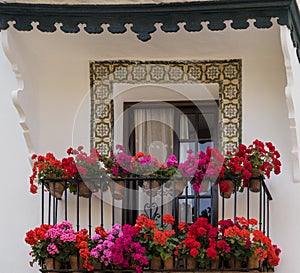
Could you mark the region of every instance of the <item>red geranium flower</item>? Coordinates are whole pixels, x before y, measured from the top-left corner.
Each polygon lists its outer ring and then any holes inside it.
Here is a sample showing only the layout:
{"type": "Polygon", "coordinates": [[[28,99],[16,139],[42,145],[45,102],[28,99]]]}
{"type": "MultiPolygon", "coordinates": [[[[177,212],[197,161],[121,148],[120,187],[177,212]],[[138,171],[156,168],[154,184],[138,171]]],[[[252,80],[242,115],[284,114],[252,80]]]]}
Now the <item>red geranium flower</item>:
{"type": "Polygon", "coordinates": [[[174,225],[175,220],[174,217],[168,214],[165,214],[163,217],[163,222],[166,224],[174,225]]]}

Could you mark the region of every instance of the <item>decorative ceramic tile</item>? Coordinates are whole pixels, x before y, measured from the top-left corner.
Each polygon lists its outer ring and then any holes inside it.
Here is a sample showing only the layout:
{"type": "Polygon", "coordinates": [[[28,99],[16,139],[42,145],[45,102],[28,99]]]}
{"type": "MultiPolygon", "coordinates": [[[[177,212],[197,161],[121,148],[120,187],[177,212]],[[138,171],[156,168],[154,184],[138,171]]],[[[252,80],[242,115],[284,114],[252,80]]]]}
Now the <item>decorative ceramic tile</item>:
{"type": "Polygon", "coordinates": [[[150,70],[150,76],[153,80],[158,81],[163,80],[165,77],[165,70],[163,66],[159,66],[159,65],[157,66],[152,66],[150,70]]]}
{"type": "Polygon", "coordinates": [[[220,69],[221,67],[214,65],[209,65],[206,67],[206,71],[205,74],[207,78],[207,80],[215,81],[215,80],[219,79],[220,75],[220,69]]]}
{"type": "Polygon", "coordinates": [[[111,99],[113,91],[113,83],[120,83],[140,84],[155,83],[161,84],[172,83],[218,83],[220,86],[220,114],[221,112],[220,129],[221,147],[224,152],[230,151],[239,144],[241,137],[241,60],[226,60],[222,61],[177,61],[172,62],[160,61],[151,62],[127,61],[114,61],[90,62],[91,106],[91,146],[96,148],[103,154],[108,154],[112,146],[113,138],[113,105],[111,99]]]}
{"type": "Polygon", "coordinates": [[[235,85],[229,84],[225,86],[224,87],[224,91],[223,89],[224,94],[224,98],[231,100],[234,99],[238,99],[239,93],[238,87],[235,85]]]}

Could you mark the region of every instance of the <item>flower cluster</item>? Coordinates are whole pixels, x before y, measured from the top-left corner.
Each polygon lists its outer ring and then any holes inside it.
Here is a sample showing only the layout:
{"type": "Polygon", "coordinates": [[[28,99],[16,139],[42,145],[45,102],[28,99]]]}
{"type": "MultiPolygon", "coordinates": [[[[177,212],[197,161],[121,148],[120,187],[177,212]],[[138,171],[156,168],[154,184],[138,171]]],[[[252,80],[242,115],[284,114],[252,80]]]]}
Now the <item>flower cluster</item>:
{"type": "Polygon", "coordinates": [[[101,161],[102,159],[103,164],[108,175],[114,177],[128,177],[145,176],[153,178],[166,177],[171,177],[175,175],[180,176],[178,172],[178,161],[175,155],[170,155],[167,160],[165,164],[160,162],[154,157],[149,154],[146,154],[142,152],[138,152],[134,155],[130,155],[125,152],[123,145],[116,145],[116,152],[109,155],[111,156],[102,156],[101,161]]]}
{"type": "MultiPolygon", "coordinates": [[[[83,151],[83,147],[79,146],[77,149],[69,148],[67,152],[69,156],[59,161],[52,153],[48,153],[44,156],[33,155],[32,159],[35,160],[30,181],[30,190],[33,194],[37,192],[37,187],[34,183],[35,179],[50,178],[75,178],[81,177],[84,181],[88,177],[105,177],[95,182],[95,188],[99,188],[107,176],[117,178],[127,177],[146,176],[152,178],[168,178],[174,182],[178,178],[190,181],[194,191],[198,193],[202,191],[203,181],[215,182],[219,183],[221,192],[226,192],[230,187],[226,181],[228,178],[235,180],[235,190],[243,191],[244,187],[247,187],[254,168],[258,168],[265,176],[269,178],[272,171],[276,174],[280,174],[281,168],[280,155],[271,142],[264,142],[256,140],[248,146],[242,144],[232,152],[228,152],[225,157],[221,154],[217,148],[207,147],[205,152],[199,151],[195,154],[189,149],[186,161],[179,163],[175,155],[170,155],[165,163],[160,162],[149,154],[139,152],[132,156],[125,153],[123,145],[116,145],[116,153],[111,153],[110,156],[101,156],[96,149],[92,149],[89,155],[83,151]]],[[[75,191],[72,182],[69,186],[71,193],[75,191]]]]}
{"type": "Polygon", "coordinates": [[[130,268],[135,269],[138,273],[142,272],[143,266],[148,264],[147,258],[144,254],[146,250],[136,239],[138,234],[135,231],[130,225],[125,224],[122,228],[119,224],[115,224],[111,230],[107,231],[107,236],[103,238],[102,236],[98,234],[91,239],[97,241],[97,245],[90,250],[90,255],[94,261],[98,261],[102,263],[106,266],[115,266],[125,268],[130,268]]]}
{"type": "Polygon", "coordinates": [[[63,158],[60,160],[55,157],[53,153],[47,153],[46,156],[33,154],[32,157],[33,163],[32,174],[30,177],[30,193],[37,193],[38,186],[34,183],[40,184],[40,179],[68,179],[69,183],[64,184],[69,187],[71,193],[76,193],[77,181],[84,181],[92,191],[94,189],[99,189],[102,182],[103,188],[107,188],[107,185],[101,177],[106,175],[101,165],[101,156],[96,149],[91,149],[90,155],[83,151],[83,146],[80,146],[76,149],[69,147],[67,151],[68,156],[63,158]]]}
{"type": "Polygon", "coordinates": [[[44,224],[34,229],[27,232],[26,235],[25,242],[29,244],[32,248],[31,255],[33,257],[33,261],[30,263],[38,262],[39,265],[42,266],[45,259],[50,258],[54,258],[59,261],[64,263],[68,262],[69,257],[76,254],[76,233],[73,228],[71,222],[64,221],[61,223],[53,226],[44,224]]]}
{"type": "MultiPolygon", "coordinates": [[[[223,239],[227,242],[230,249],[230,253],[235,259],[242,260],[250,256],[251,241],[250,240],[250,232],[248,229],[249,224],[248,224],[244,218],[236,218],[235,224],[234,222],[230,220],[224,223],[222,220],[219,223],[221,227],[222,231],[224,228],[223,235],[223,239]],[[241,226],[241,222],[243,223],[241,226]],[[225,230],[224,226],[226,226],[225,230]]],[[[258,223],[255,220],[254,224],[258,223]]],[[[252,219],[248,222],[252,221],[252,219]]]]}
{"type": "Polygon", "coordinates": [[[102,159],[103,164],[106,171],[108,175],[115,177],[126,177],[130,176],[131,172],[131,163],[132,157],[124,152],[124,148],[123,146],[118,144],[117,146],[116,144],[116,151],[115,153],[111,152],[110,156],[103,156],[102,159]]]}
{"type": "Polygon", "coordinates": [[[231,152],[228,152],[223,164],[221,171],[218,178],[220,181],[220,188],[221,192],[225,192],[228,191],[228,184],[223,180],[230,179],[234,179],[234,180],[236,184],[236,190],[238,190],[242,191],[243,187],[247,186],[247,182],[250,178],[252,175],[251,171],[252,167],[251,163],[246,159],[243,157],[238,155],[231,152]]]}
{"type": "Polygon", "coordinates": [[[49,152],[44,155],[46,156],[33,154],[31,158],[33,161],[32,174],[29,179],[30,183],[30,192],[34,194],[37,193],[38,188],[35,182],[37,179],[37,183],[40,184],[40,179],[59,178],[66,178],[70,177],[70,175],[68,165],[70,165],[65,163],[67,162],[71,162],[74,160],[71,158],[65,158],[61,160],[57,159],[54,155],[54,154],[49,152]]]}
{"type": "Polygon", "coordinates": [[[248,220],[243,217],[236,217],[233,222],[231,219],[223,220],[219,220],[219,229],[222,235],[222,239],[227,242],[230,249],[230,255],[239,260],[245,260],[250,257],[254,256],[259,258],[259,261],[269,269],[271,269],[278,265],[280,260],[279,255],[281,251],[276,245],[273,245],[271,239],[267,236],[261,231],[257,229],[257,220],[252,218],[248,220]]]}
{"type": "MultiPolygon", "coordinates": [[[[75,156],[74,160],[67,165],[71,171],[70,172],[70,176],[78,180],[82,180],[88,187],[89,189],[93,191],[101,188],[101,183],[103,188],[107,188],[107,184],[103,181],[106,179],[101,179],[105,173],[101,165],[101,156],[96,149],[91,149],[89,154],[85,152],[83,146],[80,146],[76,149],[71,147],[67,149],[67,154],[70,156],[75,156]]],[[[77,184],[78,183],[74,182],[69,184],[69,188],[71,193],[76,193],[77,189],[77,184]]]]}
{"type": "Polygon", "coordinates": [[[202,180],[207,179],[213,182],[217,179],[221,170],[224,159],[223,155],[215,148],[207,147],[206,152],[200,151],[195,155],[193,155],[191,150],[188,151],[188,156],[185,162],[179,164],[178,168],[181,173],[183,177],[191,179],[191,183],[195,192],[201,192],[202,184],[202,180]]]}
{"type": "Polygon", "coordinates": [[[278,245],[273,245],[269,237],[267,237],[264,233],[259,230],[254,230],[253,233],[253,242],[251,245],[251,250],[256,257],[258,257],[260,262],[264,262],[266,265],[267,269],[271,269],[279,264],[280,259],[279,256],[281,252],[281,250],[276,246],[278,245]]]}
{"type": "Polygon", "coordinates": [[[173,216],[167,214],[163,216],[163,221],[162,225],[158,224],[153,220],[148,218],[144,215],[140,215],[137,219],[134,228],[139,234],[138,238],[142,245],[147,251],[147,257],[151,260],[153,256],[160,256],[164,260],[165,260],[172,255],[175,248],[178,243],[178,239],[174,237],[175,231],[171,228],[174,224],[174,220],[173,216]]]}
{"type": "Polygon", "coordinates": [[[226,156],[222,167],[218,177],[218,181],[220,188],[220,192],[228,192],[230,185],[225,181],[232,178],[235,183],[235,190],[241,191],[248,186],[248,182],[253,175],[253,169],[259,169],[261,174],[269,178],[272,171],[277,175],[280,174],[281,170],[280,154],[275,148],[275,146],[270,142],[263,143],[262,141],[255,139],[248,147],[244,144],[240,144],[237,149],[232,152],[228,152],[226,156]]]}
{"type": "Polygon", "coordinates": [[[156,173],[156,171],[160,168],[162,164],[154,157],[153,157],[149,154],[145,154],[141,152],[136,153],[132,158],[131,163],[131,170],[134,174],[144,176],[151,176],[156,173]]]}
{"type": "Polygon", "coordinates": [[[257,168],[261,170],[263,174],[270,178],[270,174],[273,170],[276,175],[280,174],[281,170],[280,154],[276,149],[274,145],[270,142],[263,143],[262,141],[256,139],[247,147],[241,145],[238,154],[246,158],[251,162],[252,168],[257,168]]]}
{"type": "Polygon", "coordinates": [[[187,232],[185,232],[184,223],[180,223],[178,229],[184,232],[184,238],[180,244],[176,248],[175,254],[181,258],[185,258],[192,257],[196,259],[200,267],[204,268],[209,265],[217,258],[218,254],[216,247],[217,243],[216,242],[218,235],[218,229],[209,224],[207,218],[199,217],[192,225],[188,226],[187,232]]]}
{"type": "Polygon", "coordinates": [[[108,235],[104,229],[99,226],[95,228],[95,233],[96,233],[91,239],[90,235],[86,234],[85,234],[77,239],[79,239],[77,242],[77,247],[79,250],[80,257],[83,259],[83,267],[87,269],[89,271],[93,270],[95,268],[95,264],[97,264],[98,260],[99,257],[95,258],[91,255],[91,250],[95,248],[100,240],[104,240],[108,235]]]}
{"type": "Polygon", "coordinates": [[[167,160],[166,166],[160,162],[154,157],[149,154],[145,154],[141,152],[137,152],[136,154],[132,156],[125,153],[123,145],[116,145],[116,153],[111,153],[110,157],[103,157],[102,159],[108,173],[116,177],[140,176],[159,177],[169,177],[177,171],[177,167],[178,161],[175,155],[171,155],[167,160]]]}
{"type": "MultiPolygon", "coordinates": [[[[95,177],[99,176],[100,172],[100,162],[101,156],[96,149],[91,149],[90,154],[85,153],[84,150],[84,146],[80,146],[76,149],[75,149],[71,147],[67,149],[67,154],[69,155],[73,155],[75,156],[75,160],[76,168],[78,172],[79,175],[83,177],[95,177]]],[[[77,172],[72,175],[76,176],[77,172]]]]}
{"type": "Polygon", "coordinates": [[[25,240],[32,248],[31,254],[33,262],[37,262],[42,266],[46,258],[54,258],[63,263],[65,269],[71,255],[79,255],[83,260],[83,267],[89,271],[96,269],[100,269],[102,264],[105,268],[113,269],[118,268],[133,269],[140,273],[153,257],[160,257],[164,260],[174,255],[179,259],[193,258],[197,261],[199,268],[208,268],[221,258],[224,264],[231,258],[245,262],[251,257],[257,257],[261,265],[271,270],[278,265],[280,260],[279,255],[281,251],[264,233],[257,229],[257,220],[238,217],[234,219],[220,220],[218,227],[213,227],[206,218],[200,217],[194,223],[189,225],[183,221],[177,225],[177,237],[173,228],[175,223],[174,218],[166,213],[163,217],[161,225],[143,215],[139,215],[134,226],[115,224],[111,229],[106,231],[100,226],[95,228],[95,235],[90,236],[85,228],[75,233],[70,222],[65,221],[56,225],[43,225],[27,232],[25,240]]]}

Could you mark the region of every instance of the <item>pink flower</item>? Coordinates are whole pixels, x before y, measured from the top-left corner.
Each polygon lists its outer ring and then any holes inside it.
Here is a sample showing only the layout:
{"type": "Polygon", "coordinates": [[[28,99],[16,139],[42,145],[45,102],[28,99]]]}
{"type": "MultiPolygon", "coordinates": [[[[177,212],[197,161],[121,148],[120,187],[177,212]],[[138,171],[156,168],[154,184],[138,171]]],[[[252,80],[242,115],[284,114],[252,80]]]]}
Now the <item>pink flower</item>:
{"type": "Polygon", "coordinates": [[[47,247],[47,250],[50,255],[58,254],[59,252],[59,251],[55,244],[51,243],[53,244],[49,244],[47,247]]]}

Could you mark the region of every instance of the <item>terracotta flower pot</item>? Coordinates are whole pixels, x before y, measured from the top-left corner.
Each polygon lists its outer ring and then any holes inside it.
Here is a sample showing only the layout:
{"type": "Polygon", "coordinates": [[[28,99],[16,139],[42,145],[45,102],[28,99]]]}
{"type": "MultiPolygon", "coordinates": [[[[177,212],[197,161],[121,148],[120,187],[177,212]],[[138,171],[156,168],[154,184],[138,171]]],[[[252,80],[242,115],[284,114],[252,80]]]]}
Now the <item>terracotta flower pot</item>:
{"type": "Polygon", "coordinates": [[[229,189],[228,191],[224,192],[223,193],[220,189],[220,195],[225,198],[227,199],[230,198],[233,192],[234,186],[234,181],[232,180],[223,180],[224,182],[228,184],[230,188],[229,189]]]}
{"type": "Polygon", "coordinates": [[[116,200],[122,200],[124,195],[124,192],[125,182],[121,180],[117,181],[113,181],[109,182],[109,187],[111,191],[112,197],[116,200]]]}
{"type": "Polygon", "coordinates": [[[55,181],[51,181],[50,178],[48,182],[47,180],[48,186],[45,187],[49,190],[49,193],[53,196],[58,199],[61,199],[63,193],[66,187],[66,184],[63,182],[55,181]]]}
{"type": "MultiPolygon", "coordinates": [[[[83,269],[83,258],[81,257],[76,256],[78,255],[73,255],[69,257],[70,267],[72,269],[83,269]]],[[[78,271],[73,271],[73,273],[81,273],[78,271]]]]}
{"type": "Polygon", "coordinates": [[[143,183],[143,188],[144,188],[147,195],[150,196],[152,193],[152,196],[156,196],[160,187],[160,182],[157,180],[144,180],[143,183]]]}
{"type": "Polygon", "coordinates": [[[172,182],[171,187],[172,190],[175,191],[175,196],[180,196],[183,192],[184,191],[187,184],[185,180],[180,179],[176,179],[176,180],[172,182]]]}
{"type": "Polygon", "coordinates": [[[196,259],[192,257],[187,257],[189,258],[185,259],[184,264],[185,262],[185,268],[188,269],[196,269],[197,267],[197,263],[196,259]]]}
{"type": "Polygon", "coordinates": [[[258,177],[262,175],[262,171],[261,170],[257,168],[253,168],[251,171],[252,175],[252,177],[256,177],[254,178],[250,178],[249,183],[249,188],[251,192],[260,192],[261,186],[261,181],[258,177]]]}
{"type": "Polygon", "coordinates": [[[151,269],[161,269],[161,261],[162,261],[160,256],[152,256],[151,263],[151,269]]]}
{"type": "Polygon", "coordinates": [[[45,258],[44,265],[47,270],[60,269],[61,265],[61,263],[57,260],[56,260],[53,258],[47,258],[46,260],[45,258]]]}
{"type": "Polygon", "coordinates": [[[250,258],[249,256],[248,263],[248,268],[251,269],[258,269],[259,267],[259,258],[256,256],[251,256],[250,258]]]}
{"type": "Polygon", "coordinates": [[[164,263],[164,268],[167,269],[176,269],[178,265],[178,261],[176,257],[172,256],[170,257],[169,257],[163,261],[164,263]]]}
{"type": "Polygon", "coordinates": [[[82,181],[79,181],[78,188],[79,192],[78,193],[80,197],[89,198],[91,196],[92,192],[86,182],[82,181]]]}
{"type": "Polygon", "coordinates": [[[228,267],[232,269],[238,269],[242,268],[242,261],[234,258],[235,257],[231,257],[228,261],[228,267]]]}
{"type": "Polygon", "coordinates": [[[217,256],[216,259],[213,260],[211,264],[206,267],[206,269],[217,269],[219,268],[220,260],[219,256],[217,256]]]}

